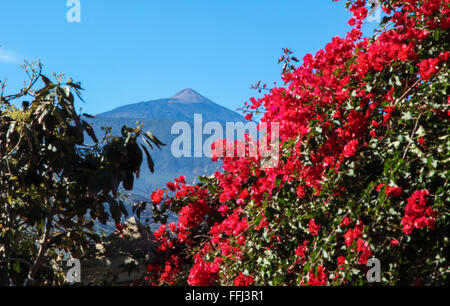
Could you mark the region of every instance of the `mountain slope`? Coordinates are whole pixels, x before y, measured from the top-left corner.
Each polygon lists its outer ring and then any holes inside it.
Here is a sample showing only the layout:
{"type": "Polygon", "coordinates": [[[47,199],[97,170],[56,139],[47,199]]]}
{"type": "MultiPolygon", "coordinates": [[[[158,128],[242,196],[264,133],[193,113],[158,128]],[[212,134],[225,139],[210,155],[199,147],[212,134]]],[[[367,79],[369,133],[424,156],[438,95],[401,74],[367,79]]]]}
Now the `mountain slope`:
{"type": "Polygon", "coordinates": [[[204,97],[192,89],[185,89],[169,98],[155,100],[126,105],[114,109],[97,115],[97,117],[110,118],[161,118],[176,121],[192,121],[195,113],[202,113],[203,120],[220,122],[233,121],[244,121],[243,117],[235,112],[219,105],[204,97]]]}
{"type": "MultiPolygon", "coordinates": [[[[244,118],[237,113],[219,105],[208,99],[191,89],[185,89],[169,98],[131,104],[122,106],[100,114],[90,120],[97,135],[101,137],[103,133],[100,127],[111,126],[113,135],[119,134],[123,124],[134,128],[137,122],[142,123],[145,130],[149,130],[167,145],[160,150],[156,148],[150,152],[155,163],[155,173],[153,174],[147,169],[145,159],[142,165],[140,177],[135,183],[132,194],[144,196],[148,196],[151,191],[164,186],[169,181],[180,175],[185,175],[189,183],[198,182],[198,175],[210,175],[221,168],[221,162],[213,162],[207,157],[184,157],[178,158],[174,157],[171,151],[171,143],[180,135],[171,135],[171,126],[178,121],[186,121],[191,126],[191,148],[193,148],[193,140],[194,127],[193,122],[194,114],[202,114],[203,125],[207,122],[219,122],[225,131],[225,122],[247,122],[244,118]]],[[[204,142],[211,135],[203,135],[204,142]]]]}

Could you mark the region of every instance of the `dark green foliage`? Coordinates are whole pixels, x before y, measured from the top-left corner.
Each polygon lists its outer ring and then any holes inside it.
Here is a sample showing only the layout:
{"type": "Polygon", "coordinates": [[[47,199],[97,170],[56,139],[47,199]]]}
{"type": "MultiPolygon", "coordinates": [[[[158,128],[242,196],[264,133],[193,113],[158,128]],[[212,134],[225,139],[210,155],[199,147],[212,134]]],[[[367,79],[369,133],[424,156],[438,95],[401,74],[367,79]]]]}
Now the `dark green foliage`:
{"type": "Polygon", "coordinates": [[[80,97],[81,86],[71,80],[63,84],[62,77],[56,76],[56,84],[41,74],[41,65],[29,66],[30,85],[17,95],[1,96],[0,114],[0,284],[21,284],[28,281],[40,284],[50,284],[61,283],[61,271],[63,255],[70,253],[75,257],[82,256],[91,242],[99,241],[93,226],[96,219],[104,225],[111,217],[115,223],[120,223],[123,215],[127,213],[123,203],[118,198],[118,191],[121,186],[126,190],[132,190],[135,177],[139,175],[143,156],[142,149],[145,150],[148,160],[152,160],[147,148],[137,141],[140,136],[147,137],[149,142],[158,147],[164,145],[155,137],[147,136],[140,126],[136,128],[123,127],[121,136],[112,136],[106,133],[102,140],[98,140],[93,128],[83,117],[91,117],[77,114],[74,107],[74,93],[80,97]],[[23,103],[21,110],[13,105],[18,99],[27,96],[31,97],[32,103],[23,103]],[[40,77],[45,86],[39,90],[32,90],[40,77]],[[90,145],[86,145],[86,137],[90,138],[90,145]]]}

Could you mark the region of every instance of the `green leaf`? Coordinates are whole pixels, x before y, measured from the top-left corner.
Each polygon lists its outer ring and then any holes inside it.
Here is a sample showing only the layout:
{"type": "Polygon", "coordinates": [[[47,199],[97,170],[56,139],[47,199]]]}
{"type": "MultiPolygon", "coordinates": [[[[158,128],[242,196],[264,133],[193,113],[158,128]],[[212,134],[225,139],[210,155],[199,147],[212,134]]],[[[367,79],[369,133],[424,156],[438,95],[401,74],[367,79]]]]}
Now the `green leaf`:
{"type": "Polygon", "coordinates": [[[17,260],[13,265],[13,269],[16,273],[20,274],[21,270],[21,267],[19,262],[17,260]]]}
{"type": "Polygon", "coordinates": [[[154,163],[149,152],[145,146],[141,145],[141,146],[145,153],[147,158],[148,167],[151,172],[154,173],[154,163]]]}
{"type": "Polygon", "coordinates": [[[159,139],[150,132],[148,131],[146,131],[144,135],[146,137],[152,142],[160,149],[161,149],[161,146],[165,146],[167,144],[162,143],[159,139]]]}
{"type": "Polygon", "coordinates": [[[91,138],[95,143],[98,143],[98,140],[92,127],[89,123],[84,120],[82,120],[81,123],[86,132],[91,138]]]}

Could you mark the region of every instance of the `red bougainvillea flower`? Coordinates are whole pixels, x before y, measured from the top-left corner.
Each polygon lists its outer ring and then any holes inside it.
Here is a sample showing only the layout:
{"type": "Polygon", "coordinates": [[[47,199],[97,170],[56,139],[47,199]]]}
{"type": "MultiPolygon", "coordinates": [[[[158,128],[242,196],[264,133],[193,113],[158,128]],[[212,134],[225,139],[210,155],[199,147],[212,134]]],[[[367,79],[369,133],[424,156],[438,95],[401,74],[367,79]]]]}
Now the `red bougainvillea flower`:
{"type": "Polygon", "coordinates": [[[311,286],[326,286],[328,283],[328,277],[323,266],[319,265],[317,269],[317,275],[314,270],[315,269],[310,269],[308,283],[311,286]]]}
{"type": "Polygon", "coordinates": [[[308,241],[304,241],[302,245],[301,243],[295,251],[295,254],[299,257],[303,259],[304,257],[305,259],[305,253],[307,249],[307,245],[308,241]]]}
{"type": "Polygon", "coordinates": [[[363,228],[364,230],[364,225],[362,221],[359,221],[357,225],[352,229],[348,229],[348,230],[344,235],[346,245],[349,246],[353,243],[354,240],[362,236],[363,228]]]}
{"type": "Polygon", "coordinates": [[[419,68],[419,73],[424,81],[428,81],[432,75],[436,73],[438,71],[437,66],[438,62],[439,64],[439,59],[437,58],[430,58],[432,59],[427,59],[422,61],[418,64],[419,68]]]}
{"type": "Polygon", "coordinates": [[[427,148],[425,139],[422,137],[421,136],[418,140],[419,143],[422,148],[425,149],[427,148]]]}
{"type": "Polygon", "coordinates": [[[309,230],[311,235],[313,236],[317,236],[319,231],[321,227],[321,225],[318,225],[316,224],[314,219],[310,219],[309,224],[309,230]]]}
{"type": "Polygon", "coordinates": [[[219,211],[224,218],[227,214],[229,210],[229,207],[225,205],[221,205],[218,209],[218,213],[219,211]]]}
{"type": "Polygon", "coordinates": [[[395,187],[387,186],[386,189],[386,195],[389,196],[397,197],[401,196],[402,192],[402,188],[400,187],[395,187]]]}
{"type": "Polygon", "coordinates": [[[348,23],[350,26],[354,26],[355,24],[355,20],[356,19],[352,18],[348,21],[348,23]]]}
{"type": "Polygon", "coordinates": [[[158,230],[154,231],[153,235],[156,240],[157,241],[161,241],[162,239],[162,238],[166,232],[166,225],[164,224],[160,226],[158,230]]]}
{"type": "Polygon", "coordinates": [[[177,183],[184,184],[186,183],[185,178],[185,176],[181,175],[177,178],[175,178],[175,182],[177,183]]]}
{"type": "Polygon", "coordinates": [[[299,198],[303,198],[305,195],[305,191],[302,186],[298,186],[297,190],[297,194],[299,198]]]}
{"type": "MultiPolygon", "coordinates": [[[[388,196],[397,197],[401,196],[403,190],[401,187],[391,186],[386,186],[385,189],[385,194],[388,196]]],[[[378,192],[386,185],[382,184],[379,184],[376,188],[376,189],[378,192]]]]}
{"type": "Polygon", "coordinates": [[[237,244],[240,245],[244,245],[246,240],[245,236],[244,235],[240,235],[236,241],[237,244]]]}
{"type": "Polygon", "coordinates": [[[343,152],[344,157],[350,157],[355,155],[357,148],[359,143],[358,140],[353,140],[351,141],[345,145],[343,152]]]}
{"type": "Polygon", "coordinates": [[[361,253],[359,257],[358,264],[362,265],[366,265],[368,260],[372,255],[372,252],[368,243],[368,242],[362,239],[358,239],[357,244],[357,252],[359,252],[361,253]]]}
{"type": "Polygon", "coordinates": [[[351,218],[347,217],[346,217],[341,221],[340,225],[341,227],[345,227],[349,225],[352,221],[351,218]]]}
{"type": "Polygon", "coordinates": [[[176,233],[177,224],[175,223],[170,223],[169,225],[169,229],[174,233],[176,233]]]}
{"type": "Polygon", "coordinates": [[[147,267],[148,274],[149,273],[158,273],[160,270],[160,265],[150,265],[150,263],[147,267]]]}
{"type": "Polygon", "coordinates": [[[389,106],[383,109],[385,110],[382,110],[386,113],[383,116],[383,125],[386,125],[391,118],[393,113],[395,110],[396,109],[395,106],[389,106]]]}
{"type": "Polygon", "coordinates": [[[236,286],[248,286],[254,283],[254,277],[252,276],[246,276],[241,272],[234,280],[235,287],[236,286]]]}
{"type": "Polygon", "coordinates": [[[436,212],[429,206],[426,205],[427,201],[426,196],[430,194],[428,190],[421,190],[419,191],[415,191],[407,200],[407,204],[405,208],[405,214],[401,222],[403,229],[404,233],[408,235],[412,233],[413,229],[419,229],[427,227],[434,230],[434,225],[436,216],[436,212]]]}
{"type": "Polygon", "coordinates": [[[394,247],[398,246],[399,242],[397,239],[393,239],[389,242],[392,247],[394,247]]]}
{"type": "MultiPolygon", "coordinates": [[[[344,256],[340,256],[337,258],[338,268],[339,270],[343,270],[345,269],[344,265],[346,262],[346,258],[344,256]]],[[[335,276],[338,277],[338,275],[335,276]]]]}
{"type": "Polygon", "coordinates": [[[177,188],[176,184],[172,182],[168,182],[166,185],[171,192],[172,190],[172,192],[176,190],[177,188]]]}
{"type": "Polygon", "coordinates": [[[248,189],[244,189],[239,195],[240,200],[241,199],[245,199],[249,196],[249,192],[248,189]]]}
{"type": "Polygon", "coordinates": [[[219,279],[219,273],[220,269],[217,263],[211,262],[205,262],[202,257],[198,254],[194,255],[195,261],[194,266],[191,268],[188,280],[189,285],[194,286],[210,286],[215,285],[217,280],[219,279]]]}
{"type": "Polygon", "coordinates": [[[158,204],[162,201],[162,198],[164,194],[164,190],[158,189],[157,191],[153,191],[151,195],[151,200],[152,198],[153,203],[158,204]]]}

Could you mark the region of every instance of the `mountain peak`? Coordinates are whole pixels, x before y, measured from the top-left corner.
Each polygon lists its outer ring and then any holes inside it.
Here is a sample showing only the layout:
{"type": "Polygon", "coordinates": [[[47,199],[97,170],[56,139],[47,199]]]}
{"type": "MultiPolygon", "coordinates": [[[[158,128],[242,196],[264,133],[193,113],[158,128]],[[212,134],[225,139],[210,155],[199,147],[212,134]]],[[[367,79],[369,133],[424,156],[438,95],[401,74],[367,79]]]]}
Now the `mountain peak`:
{"type": "Polygon", "coordinates": [[[241,115],[222,106],[212,101],[190,88],[186,88],[171,97],[148,101],[143,101],[136,103],[124,105],[103,113],[97,115],[98,117],[111,118],[131,118],[135,119],[142,118],[153,118],[166,119],[174,121],[193,121],[195,113],[202,113],[204,121],[229,122],[245,122],[245,120],[241,115]]]}
{"type": "Polygon", "coordinates": [[[182,102],[193,103],[201,103],[210,102],[209,100],[194,90],[190,88],[186,88],[177,93],[171,97],[171,99],[175,99],[182,102]]]}

